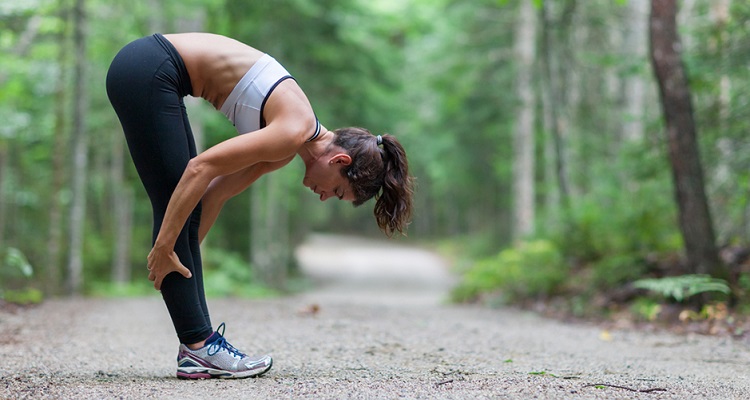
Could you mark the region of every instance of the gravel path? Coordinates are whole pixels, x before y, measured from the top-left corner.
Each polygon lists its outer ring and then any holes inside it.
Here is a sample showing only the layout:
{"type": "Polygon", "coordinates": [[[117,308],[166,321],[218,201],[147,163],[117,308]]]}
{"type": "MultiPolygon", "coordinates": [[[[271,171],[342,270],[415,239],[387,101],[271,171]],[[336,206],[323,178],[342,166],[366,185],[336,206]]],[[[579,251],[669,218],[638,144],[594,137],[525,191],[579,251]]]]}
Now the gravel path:
{"type": "Polygon", "coordinates": [[[209,299],[214,323],[227,322],[227,338],[241,350],[270,352],[276,361],[272,370],[260,379],[184,381],[175,378],[177,342],[160,297],[133,299],[72,299],[47,301],[41,307],[0,314],[0,398],[7,399],[213,398],[406,399],[750,399],[750,343],[724,338],[613,330],[607,337],[598,326],[562,323],[515,310],[493,310],[444,304],[443,298],[452,281],[440,259],[421,249],[341,238],[315,237],[298,251],[305,272],[319,283],[313,291],[287,298],[264,300],[209,299]],[[627,390],[659,389],[647,393],[627,390]]]}

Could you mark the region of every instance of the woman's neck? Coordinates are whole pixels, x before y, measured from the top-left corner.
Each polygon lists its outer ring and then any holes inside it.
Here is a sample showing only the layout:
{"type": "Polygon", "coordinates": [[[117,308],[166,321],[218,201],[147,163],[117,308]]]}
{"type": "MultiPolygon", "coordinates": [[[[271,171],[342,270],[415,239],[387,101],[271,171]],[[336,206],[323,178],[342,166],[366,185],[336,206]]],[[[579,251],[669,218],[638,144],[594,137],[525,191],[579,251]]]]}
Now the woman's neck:
{"type": "Polygon", "coordinates": [[[306,165],[311,164],[318,160],[321,157],[328,153],[331,147],[333,146],[334,136],[333,132],[326,129],[325,127],[321,126],[321,132],[317,138],[311,142],[307,142],[301,146],[297,153],[302,159],[306,165]]]}

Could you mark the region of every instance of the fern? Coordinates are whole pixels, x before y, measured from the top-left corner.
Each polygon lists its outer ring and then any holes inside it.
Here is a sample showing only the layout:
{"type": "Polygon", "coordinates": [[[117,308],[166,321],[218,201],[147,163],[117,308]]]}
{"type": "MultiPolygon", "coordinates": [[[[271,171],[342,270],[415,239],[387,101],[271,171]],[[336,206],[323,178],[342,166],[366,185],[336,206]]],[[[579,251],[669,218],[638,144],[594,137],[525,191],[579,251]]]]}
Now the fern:
{"type": "Polygon", "coordinates": [[[726,294],[730,294],[730,288],[724,280],[701,274],[691,274],[674,277],[668,277],[656,279],[642,279],[634,282],[634,287],[647,290],[661,295],[664,297],[671,297],[680,302],[694,295],[706,292],[720,292],[726,294]]]}
{"type": "Polygon", "coordinates": [[[4,270],[3,275],[7,275],[17,277],[30,278],[33,274],[33,268],[22,251],[16,248],[8,247],[5,251],[3,263],[5,267],[4,270]]]}

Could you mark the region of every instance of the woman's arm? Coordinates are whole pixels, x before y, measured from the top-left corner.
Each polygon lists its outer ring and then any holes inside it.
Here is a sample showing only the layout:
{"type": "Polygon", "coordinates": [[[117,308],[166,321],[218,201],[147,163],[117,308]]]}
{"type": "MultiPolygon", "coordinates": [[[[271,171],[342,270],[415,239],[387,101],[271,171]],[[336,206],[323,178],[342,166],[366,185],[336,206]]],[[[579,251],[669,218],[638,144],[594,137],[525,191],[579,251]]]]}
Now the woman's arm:
{"type": "Polygon", "coordinates": [[[260,177],[265,174],[280,168],[289,163],[294,157],[274,163],[260,163],[230,175],[221,176],[214,179],[210,184],[205,194],[202,199],[202,210],[199,231],[199,239],[201,243],[213,225],[226,201],[247,189],[253,183],[260,177]]]}
{"type": "Polygon", "coordinates": [[[255,132],[238,136],[215,145],[191,160],[172,195],[153,248],[148,256],[149,280],[153,281],[156,289],[160,289],[162,281],[167,274],[176,271],[187,278],[191,277],[190,271],[182,265],[174,251],[175,242],[189,215],[204,195],[212,181],[218,177],[232,174],[260,163],[278,163],[293,158],[297,150],[305,141],[308,128],[305,124],[289,124],[275,123],[255,132]]]}

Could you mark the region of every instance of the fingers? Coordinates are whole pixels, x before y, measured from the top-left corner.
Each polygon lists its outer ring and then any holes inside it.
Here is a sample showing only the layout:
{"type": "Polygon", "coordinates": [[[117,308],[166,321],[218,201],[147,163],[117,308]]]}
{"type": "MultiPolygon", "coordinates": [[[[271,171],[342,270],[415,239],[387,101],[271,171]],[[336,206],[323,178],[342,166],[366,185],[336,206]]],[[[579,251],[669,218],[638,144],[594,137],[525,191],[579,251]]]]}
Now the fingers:
{"type": "Polygon", "coordinates": [[[154,271],[153,270],[149,270],[149,274],[148,277],[149,281],[155,282],[154,283],[154,287],[156,290],[160,290],[161,280],[158,280],[158,284],[157,281],[157,277],[154,271]]]}
{"type": "Polygon", "coordinates": [[[176,253],[172,252],[167,259],[160,259],[163,261],[157,261],[150,253],[148,259],[149,263],[148,264],[149,274],[148,279],[154,283],[154,287],[156,290],[160,290],[163,281],[166,275],[172,272],[177,272],[187,279],[192,277],[192,272],[181,263],[176,253]]]}
{"type": "Polygon", "coordinates": [[[178,269],[178,272],[183,276],[188,279],[192,277],[192,275],[191,271],[182,265],[180,265],[178,269]]]}
{"type": "Polygon", "coordinates": [[[154,287],[156,290],[160,290],[163,281],[166,276],[167,275],[172,272],[179,272],[184,278],[188,279],[192,277],[191,271],[184,266],[180,265],[176,271],[169,271],[165,274],[157,274],[152,270],[149,274],[148,279],[154,283],[154,287]]]}

